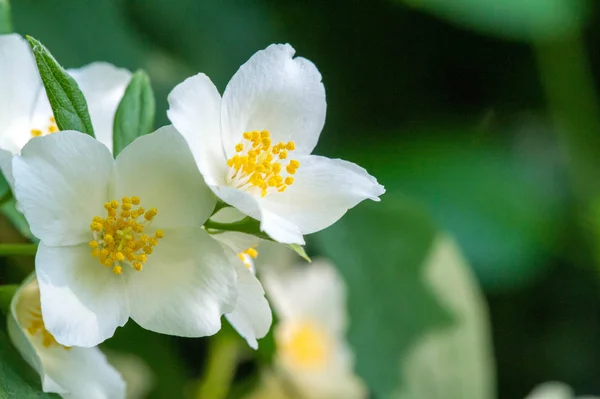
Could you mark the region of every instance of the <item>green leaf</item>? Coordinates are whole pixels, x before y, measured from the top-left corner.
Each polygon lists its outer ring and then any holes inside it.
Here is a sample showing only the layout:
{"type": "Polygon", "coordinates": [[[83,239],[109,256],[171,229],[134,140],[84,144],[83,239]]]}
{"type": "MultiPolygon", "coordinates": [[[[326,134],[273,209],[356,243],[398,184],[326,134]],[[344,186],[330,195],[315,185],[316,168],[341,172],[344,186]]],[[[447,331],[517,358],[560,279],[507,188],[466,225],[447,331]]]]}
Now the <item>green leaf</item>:
{"type": "Polygon", "coordinates": [[[401,364],[401,372],[403,384],[396,397],[398,399],[490,399],[495,397],[495,382],[493,353],[486,305],[473,274],[463,258],[453,240],[442,234],[437,239],[424,269],[424,279],[435,293],[438,299],[452,314],[456,322],[451,326],[438,329],[422,337],[413,345],[401,364]]]}
{"type": "Polygon", "coordinates": [[[13,346],[8,337],[4,331],[0,331],[0,399],[12,399],[16,398],[23,399],[54,398],[59,398],[59,395],[44,393],[41,389],[40,378],[24,360],[13,346]]]}
{"type": "Polygon", "coordinates": [[[388,398],[397,388],[400,382],[399,363],[405,356],[414,343],[426,333],[451,323],[451,315],[445,310],[433,291],[423,280],[425,262],[431,250],[436,232],[435,224],[424,210],[405,198],[386,194],[382,203],[366,202],[350,212],[336,224],[316,236],[322,252],[336,264],[348,286],[348,309],[350,320],[348,339],[356,355],[357,371],[378,398],[388,398]]]}
{"type": "Polygon", "coordinates": [[[481,32],[508,38],[522,40],[529,40],[543,38],[558,38],[578,30],[585,21],[589,11],[589,4],[587,0],[505,0],[501,1],[493,0],[402,0],[406,3],[416,8],[425,10],[459,25],[475,29],[481,32]]]}
{"type": "Polygon", "coordinates": [[[286,244],[286,248],[287,247],[292,250],[301,257],[305,260],[310,263],[312,262],[309,256],[307,255],[303,246],[296,244],[286,244]]]}
{"type": "Polygon", "coordinates": [[[60,130],[74,130],[94,137],[94,132],[85,98],[75,81],[40,42],[30,36],[27,36],[37,63],[38,69],[48,97],[57,125],[60,130]]]}
{"type": "Polygon", "coordinates": [[[117,109],[114,120],[113,139],[113,153],[115,157],[128,145],[138,137],[147,134],[151,132],[153,128],[155,115],[155,99],[148,75],[143,70],[138,70],[133,76],[117,109]]]}
{"type": "Polygon", "coordinates": [[[38,242],[38,240],[31,232],[30,228],[26,219],[23,214],[16,209],[16,201],[13,197],[0,206],[0,211],[15,227],[21,234],[24,237],[34,242],[38,242]]]}
{"type": "Polygon", "coordinates": [[[0,34],[7,34],[12,32],[12,25],[11,10],[9,0],[0,0],[0,34]]]}

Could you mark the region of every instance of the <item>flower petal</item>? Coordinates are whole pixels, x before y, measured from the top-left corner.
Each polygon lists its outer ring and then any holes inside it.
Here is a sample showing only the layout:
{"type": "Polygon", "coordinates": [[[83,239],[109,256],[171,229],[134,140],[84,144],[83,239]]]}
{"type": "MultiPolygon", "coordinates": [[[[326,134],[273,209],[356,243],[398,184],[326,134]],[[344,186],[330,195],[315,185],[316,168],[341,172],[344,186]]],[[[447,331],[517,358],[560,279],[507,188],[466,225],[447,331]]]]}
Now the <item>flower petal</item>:
{"type": "Polygon", "coordinates": [[[78,69],[71,69],[67,72],[74,78],[86,99],[96,138],[105,145],[112,153],[112,147],[113,123],[116,110],[124,94],[126,88],[130,81],[132,75],[130,71],[104,62],[95,62],[78,69]]]}
{"type": "Polygon", "coordinates": [[[216,204],[216,198],[204,182],[186,143],[179,133],[171,126],[166,126],[151,134],[138,138],[120,153],[115,161],[116,179],[115,197],[119,199],[123,196],[138,196],[141,200],[141,205],[146,208],[156,207],[159,211],[154,223],[162,228],[189,226],[201,226],[209,218],[216,204]]]}
{"type": "Polygon", "coordinates": [[[37,96],[42,90],[41,80],[29,44],[20,36],[16,34],[0,35],[0,94],[0,124],[2,128],[0,136],[0,148],[5,149],[13,153],[18,153],[21,148],[31,137],[29,126],[30,117],[35,105],[37,96]]]}
{"type": "Polygon", "coordinates": [[[261,230],[265,232],[272,238],[277,241],[284,243],[295,243],[301,245],[305,243],[299,228],[276,214],[265,209],[260,209],[258,200],[253,196],[246,192],[232,187],[222,186],[211,186],[211,188],[218,197],[228,204],[236,208],[246,215],[261,221],[261,230]]]}
{"type": "Polygon", "coordinates": [[[128,291],[132,317],[141,327],[160,333],[188,337],[200,337],[214,334],[221,328],[220,319],[223,314],[233,310],[236,303],[236,274],[233,266],[228,260],[218,242],[212,239],[201,227],[165,230],[164,236],[148,259],[142,271],[132,271],[127,274],[128,291]]]}
{"type": "Polygon", "coordinates": [[[241,336],[247,341],[248,345],[254,349],[258,349],[258,344],[257,339],[263,338],[269,331],[272,321],[272,313],[268,301],[266,300],[264,291],[259,281],[253,273],[238,260],[235,264],[238,281],[238,291],[237,304],[234,311],[225,315],[228,321],[241,336]]]}
{"type": "Polygon", "coordinates": [[[295,176],[295,182],[284,192],[266,196],[260,203],[264,215],[266,209],[298,227],[302,234],[310,234],[321,230],[329,226],[338,220],[351,208],[367,198],[379,202],[379,196],[385,192],[384,188],[364,169],[353,163],[337,159],[331,159],[319,156],[310,155],[297,158],[301,165],[295,176]]]}
{"type": "Polygon", "coordinates": [[[112,156],[106,147],[88,135],[72,131],[64,131],[32,140],[22,149],[22,155],[13,157],[13,173],[15,181],[15,194],[31,227],[32,233],[48,245],[73,245],[88,241],[90,237],[89,225],[94,216],[104,213],[103,204],[107,200],[108,184],[113,167],[112,156]]]}
{"type": "Polygon", "coordinates": [[[325,121],[326,109],[325,90],[321,80],[321,75],[313,63],[301,57],[293,58],[295,51],[289,44],[274,44],[254,54],[237,72],[228,84],[223,96],[222,118],[223,146],[229,158],[235,153],[234,147],[240,140],[244,132],[256,130],[269,130],[274,142],[282,142],[294,141],[296,145],[296,154],[310,154],[316,145],[325,121]]]}
{"type": "Polygon", "coordinates": [[[91,250],[87,244],[65,247],[50,247],[41,242],[36,257],[36,272],[39,282],[42,312],[47,329],[61,345],[89,347],[97,345],[113,335],[117,327],[125,325],[129,316],[129,310],[123,277],[114,274],[91,256],[91,250]]]}
{"type": "Polygon", "coordinates": [[[221,123],[220,119],[221,97],[217,89],[208,77],[203,74],[198,74],[187,79],[174,88],[168,97],[169,106],[168,117],[175,127],[183,136],[187,142],[201,171],[209,185],[223,184],[227,171],[227,166],[221,138],[221,123]]]}
{"type": "Polygon", "coordinates": [[[344,283],[332,264],[316,258],[310,265],[300,266],[285,270],[274,267],[266,268],[261,275],[267,294],[280,320],[313,320],[328,331],[331,335],[338,336],[342,335],[345,331],[347,323],[345,307],[346,293],[344,283]]]}

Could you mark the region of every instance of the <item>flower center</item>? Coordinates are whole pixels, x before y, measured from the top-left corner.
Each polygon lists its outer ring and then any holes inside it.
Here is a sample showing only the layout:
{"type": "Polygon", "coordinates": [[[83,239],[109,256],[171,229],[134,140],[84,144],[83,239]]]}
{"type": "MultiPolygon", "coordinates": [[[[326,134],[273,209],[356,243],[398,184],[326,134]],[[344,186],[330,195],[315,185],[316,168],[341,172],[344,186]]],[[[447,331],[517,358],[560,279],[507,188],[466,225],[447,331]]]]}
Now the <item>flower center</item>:
{"type": "Polygon", "coordinates": [[[248,269],[253,270],[253,259],[257,258],[258,254],[258,251],[253,247],[251,247],[243,251],[238,254],[239,259],[241,260],[248,269]]]}
{"type": "Polygon", "coordinates": [[[121,204],[117,199],[104,204],[108,214],[106,218],[95,216],[89,228],[93,231],[94,239],[89,244],[92,249],[92,256],[98,258],[100,263],[112,269],[115,274],[120,275],[123,271],[123,266],[128,265],[137,271],[141,271],[153,249],[158,244],[158,240],[164,237],[164,231],[156,230],[154,235],[150,236],[144,233],[158,212],[157,208],[152,208],[147,211],[140,205],[140,197],[123,197],[121,204]]]}
{"type": "Polygon", "coordinates": [[[263,130],[243,133],[243,140],[235,146],[236,155],[227,160],[227,164],[230,168],[228,179],[231,185],[237,188],[260,193],[262,198],[269,193],[286,191],[287,187],[293,184],[294,178],[290,176],[295,174],[301,164],[296,160],[290,160],[285,167],[285,177],[281,174],[289,152],[295,151],[295,143],[291,141],[287,143],[281,142],[272,146],[270,132],[263,130]]]}
{"type": "Polygon", "coordinates": [[[49,118],[49,124],[44,128],[46,129],[32,129],[30,132],[32,137],[39,137],[45,135],[54,133],[59,131],[59,130],[54,117],[53,116],[49,118]]]}
{"type": "Polygon", "coordinates": [[[53,336],[45,327],[42,316],[41,311],[41,307],[39,306],[32,310],[29,311],[29,315],[31,316],[31,320],[27,331],[31,336],[35,336],[36,334],[40,334],[42,341],[42,345],[47,348],[54,346],[62,347],[64,349],[69,350],[71,347],[64,346],[58,343],[53,336]]]}
{"type": "Polygon", "coordinates": [[[277,341],[279,349],[284,359],[290,364],[296,367],[307,369],[315,369],[322,368],[326,363],[330,357],[331,347],[327,334],[317,325],[311,322],[304,322],[288,326],[283,326],[277,337],[277,341]]]}

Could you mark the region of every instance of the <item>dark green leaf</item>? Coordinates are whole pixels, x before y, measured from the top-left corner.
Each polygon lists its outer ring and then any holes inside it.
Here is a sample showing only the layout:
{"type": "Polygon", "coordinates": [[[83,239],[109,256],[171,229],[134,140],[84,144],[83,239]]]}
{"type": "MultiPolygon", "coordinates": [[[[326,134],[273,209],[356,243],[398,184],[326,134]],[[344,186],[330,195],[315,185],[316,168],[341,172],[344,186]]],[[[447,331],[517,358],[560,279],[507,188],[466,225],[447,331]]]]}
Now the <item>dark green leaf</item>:
{"type": "Polygon", "coordinates": [[[399,385],[399,363],[416,340],[436,328],[449,325],[452,319],[423,278],[425,261],[432,247],[436,230],[431,218],[418,206],[404,198],[385,195],[382,203],[365,203],[349,213],[340,221],[330,228],[320,233],[316,237],[324,254],[336,264],[348,286],[348,308],[350,319],[348,339],[356,355],[357,371],[378,398],[389,397],[399,385]]]}
{"type": "Polygon", "coordinates": [[[59,130],[73,130],[88,134],[94,137],[94,132],[88,110],[87,103],[83,94],[75,81],[40,42],[29,36],[27,38],[32,48],[40,74],[43,83],[59,130]]]}
{"type": "Polygon", "coordinates": [[[34,371],[22,358],[18,352],[13,346],[8,337],[4,331],[0,331],[0,399],[16,399],[60,398],[58,395],[44,393],[41,389],[40,378],[34,371]]]}
{"type": "Polygon", "coordinates": [[[38,242],[38,240],[31,232],[30,228],[26,219],[23,214],[16,209],[16,201],[13,197],[0,206],[0,212],[7,217],[10,221],[21,234],[24,237],[34,242],[38,242]]]}
{"type": "Polygon", "coordinates": [[[143,70],[138,70],[133,76],[128,86],[116,112],[114,121],[113,138],[113,153],[115,157],[128,145],[138,137],[147,134],[151,132],[153,128],[155,115],[155,99],[148,75],[143,70]]]}
{"type": "Polygon", "coordinates": [[[7,34],[12,32],[12,25],[11,10],[9,0],[0,0],[0,34],[7,34]]]}

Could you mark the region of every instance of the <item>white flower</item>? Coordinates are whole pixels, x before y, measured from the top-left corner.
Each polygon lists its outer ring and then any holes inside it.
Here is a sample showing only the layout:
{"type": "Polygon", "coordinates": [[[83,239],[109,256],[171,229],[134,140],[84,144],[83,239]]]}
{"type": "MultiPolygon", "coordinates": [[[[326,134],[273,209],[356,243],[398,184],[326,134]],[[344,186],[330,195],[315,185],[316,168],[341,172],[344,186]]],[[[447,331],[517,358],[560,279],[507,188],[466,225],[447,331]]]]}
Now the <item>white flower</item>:
{"type": "MultiPolygon", "coordinates": [[[[19,154],[23,146],[34,137],[45,135],[58,131],[48,99],[36,66],[35,60],[29,45],[22,37],[16,34],[0,35],[0,167],[12,186],[11,161],[12,155],[19,154]]],[[[131,77],[130,72],[107,63],[93,63],[80,69],[73,69],[68,71],[78,84],[87,100],[88,108],[97,139],[112,150],[112,131],[114,115],[131,77]]]]}
{"type": "Polygon", "coordinates": [[[115,161],[105,145],[85,134],[69,131],[60,132],[31,140],[13,160],[16,199],[20,202],[33,234],[41,240],[36,259],[36,271],[40,286],[42,310],[46,327],[62,345],[93,346],[112,336],[116,328],[125,324],[129,317],[146,329],[171,335],[198,337],[216,333],[220,327],[220,315],[233,311],[236,301],[236,274],[219,243],[210,237],[202,227],[214,208],[216,199],[203,182],[186,143],[172,127],[164,127],[153,133],[139,138],[122,151],[115,161]]]}
{"type": "Polygon", "coordinates": [[[576,398],[574,394],[572,389],[567,385],[563,383],[559,382],[546,382],[536,387],[525,399],[598,399],[598,396],[580,396],[576,398]]]}
{"type": "MultiPolygon", "coordinates": [[[[235,310],[225,315],[230,324],[247,342],[250,347],[257,350],[258,346],[257,339],[263,338],[269,331],[272,321],[272,313],[260,281],[256,278],[253,260],[258,254],[255,248],[258,244],[258,238],[247,234],[232,232],[228,232],[213,235],[221,243],[229,256],[230,262],[236,266],[238,294],[235,310]]],[[[213,221],[224,222],[233,222],[243,218],[242,214],[234,208],[224,208],[212,217],[213,221]]]]}
{"type": "Polygon", "coordinates": [[[383,187],[361,167],[346,161],[310,155],[316,145],[325,120],[326,109],[325,92],[320,73],[311,62],[303,58],[293,58],[295,50],[288,44],[270,46],[254,55],[241,67],[228,84],[222,99],[211,80],[204,73],[193,76],[178,85],[169,95],[169,118],[179,132],[184,136],[209,187],[225,202],[237,208],[245,214],[261,221],[261,229],[278,242],[304,244],[303,236],[323,229],[337,221],[346,211],[365,199],[378,200],[378,196],[384,193],[383,187]]]}
{"type": "Polygon", "coordinates": [[[114,399],[125,398],[126,387],[122,377],[108,362],[100,350],[96,347],[90,348],[68,347],[60,345],[46,329],[41,315],[39,290],[37,281],[33,275],[20,288],[12,299],[11,306],[11,313],[8,319],[8,330],[10,338],[23,357],[40,374],[43,391],[58,393],[62,398],[77,399],[114,399]]]}
{"type": "Polygon", "coordinates": [[[353,355],[345,340],[346,327],[345,292],[344,285],[333,266],[320,259],[307,266],[300,266],[282,270],[272,267],[263,270],[262,279],[269,298],[279,319],[274,331],[276,344],[276,364],[285,377],[302,393],[302,397],[313,399],[330,398],[358,399],[367,397],[364,387],[353,371],[353,355]]]}

